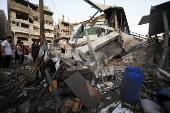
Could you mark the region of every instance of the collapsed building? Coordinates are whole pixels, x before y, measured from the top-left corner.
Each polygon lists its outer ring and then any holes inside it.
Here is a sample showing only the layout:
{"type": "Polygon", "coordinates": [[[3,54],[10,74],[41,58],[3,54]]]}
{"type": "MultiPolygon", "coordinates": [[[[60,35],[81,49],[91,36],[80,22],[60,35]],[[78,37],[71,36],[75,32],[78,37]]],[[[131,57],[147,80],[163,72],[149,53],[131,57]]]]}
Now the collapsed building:
{"type": "MultiPolygon", "coordinates": [[[[33,41],[35,41],[39,39],[40,35],[40,20],[39,5],[32,3],[27,0],[10,0],[9,3],[10,8],[11,26],[11,30],[13,34],[14,38],[14,43],[16,43],[18,39],[22,40],[23,41],[25,45],[31,45],[33,41]]],[[[52,44],[53,42],[54,35],[53,30],[54,32],[54,28],[53,21],[54,23],[53,16],[52,18],[53,12],[46,6],[44,6],[44,19],[45,33],[45,37],[49,44],[52,44]]]]}
{"type": "Polygon", "coordinates": [[[89,50],[88,45],[86,45],[76,48],[78,46],[83,44],[86,40],[86,32],[84,31],[87,31],[89,39],[93,42],[91,44],[95,51],[97,56],[98,56],[100,61],[107,65],[108,61],[109,60],[118,55],[120,55],[128,51],[137,45],[145,41],[141,38],[143,37],[138,37],[136,38],[131,32],[129,28],[125,13],[123,8],[118,6],[114,6],[104,5],[92,2],[93,1],[88,0],[87,3],[98,10],[98,11],[93,17],[90,21],[85,21],[86,25],[82,27],[82,22],[78,24],[76,23],[74,27],[74,29],[79,31],[81,28],[81,31],[78,35],[78,31],[71,40],[73,40],[74,44],[74,48],[75,48],[79,51],[80,51],[84,54],[89,54],[89,50]],[[95,18],[94,17],[99,11],[103,11],[105,13],[95,18]]]}
{"type": "MultiPolygon", "coordinates": [[[[32,66],[34,64],[25,64],[21,66],[15,66],[12,68],[16,71],[12,75],[2,76],[1,79],[0,100],[2,100],[0,111],[7,112],[35,113],[56,112],[67,113],[65,112],[96,113],[106,113],[110,112],[115,113],[144,113],[169,113],[170,97],[169,82],[170,72],[169,67],[165,61],[164,64],[163,69],[157,69],[161,60],[162,51],[161,40],[157,41],[156,37],[152,37],[147,40],[140,35],[136,36],[130,32],[127,22],[125,26],[121,27],[121,14],[123,8],[98,4],[88,0],[83,0],[85,1],[100,11],[104,11],[106,13],[98,17],[101,18],[106,17],[104,15],[111,15],[108,10],[112,10],[113,14],[113,20],[109,18],[112,22],[112,26],[107,21],[106,26],[93,24],[87,24],[93,21],[93,17],[89,20],[77,27],[77,32],[71,37],[73,41],[69,55],[60,53],[60,46],[58,45],[55,47],[47,50],[44,45],[41,47],[41,51],[39,55],[39,60],[32,66]],[[88,33],[88,28],[84,27],[87,25],[96,26],[100,29],[101,33],[99,37],[95,34],[88,33]],[[77,45],[85,40],[87,45],[77,45]],[[90,35],[94,35],[98,37],[96,39],[90,37],[90,35]],[[82,35],[85,29],[86,39],[82,35]],[[116,55],[122,56],[117,59],[116,55]],[[156,53],[155,58],[151,56],[156,53]],[[79,41],[82,36],[84,38],[79,41]],[[102,32],[101,28],[105,29],[102,32]],[[37,81],[37,76],[40,78],[37,81]]],[[[154,10],[164,7],[167,12],[169,2],[156,6],[154,10]]],[[[164,32],[165,29],[161,31],[164,32]]],[[[165,45],[166,41],[164,40],[165,45]]]]}

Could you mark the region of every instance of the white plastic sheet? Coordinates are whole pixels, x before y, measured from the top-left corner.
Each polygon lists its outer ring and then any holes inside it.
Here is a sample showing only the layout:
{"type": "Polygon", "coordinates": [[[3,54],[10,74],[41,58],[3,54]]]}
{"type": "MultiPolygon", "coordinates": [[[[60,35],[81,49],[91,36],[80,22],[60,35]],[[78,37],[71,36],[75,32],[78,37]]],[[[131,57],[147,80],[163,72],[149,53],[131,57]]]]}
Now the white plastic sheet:
{"type": "Polygon", "coordinates": [[[56,62],[55,66],[56,70],[58,69],[60,64],[58,63],[60,63],[60,59],[57,57],[52,59],[55,63],[56,62]]]}

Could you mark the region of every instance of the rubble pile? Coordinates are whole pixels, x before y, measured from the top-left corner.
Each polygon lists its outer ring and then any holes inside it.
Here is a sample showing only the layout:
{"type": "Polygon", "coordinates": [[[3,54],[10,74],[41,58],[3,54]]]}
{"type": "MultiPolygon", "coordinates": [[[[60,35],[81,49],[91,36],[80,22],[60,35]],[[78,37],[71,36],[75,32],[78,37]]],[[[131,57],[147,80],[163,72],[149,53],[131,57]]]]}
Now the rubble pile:
{"type": "MultiPolygon", "coordinates": [[[[0,74],[0,113],[6,113],[72,113],[72,112],[79,113],[166,113],[170,112],[170,74],[169,57],[165,58],[165,57],[169,52],[167,48],[168,43],[164,40],[164,41],[158,39],[157,36],[153,37],[146,37],[149,39],[142,39],[138,36],[131,34],[129,28],[124,10],[122,7],[106,5],[95,3],[89,0],[84,1],[99,10],[86,22],[80,24],[77,31],[71,39],[69,44],[68,38],[62,46],[60,43],[52,45],[49,49],[47,41],[42,35],[41,40],[41,44],[38,57],[35,63],[32,63],[32,58],[30,54],[26,59],[28,60],[21,65],[12,64],[10,68],[11,74],[0,74]],[[89,38],[91,37],[95,37],[93,33],[89,37],[87,30],[87,28],[83,33],[84,28],[89,27],[90,24],[90,29],[94,26],[98,26],[97,37],[93,41],[89,38]],[[106,19],[111,21],[99,21],[95,21],[94,16],[100,11],[105,13],[106,19]],[[83,38],[84,32],[86,35],[86,41],[77,42],[79,37],[83,38]],[[96,22],[104,22],[104,25],[97,25],[96,22]],[[92,20],[94,25],[90,23],[92,20]],[[123,21],[124,26],[121,25],[123,21]]],[[[168,40],[169,33],[166,28],[165,38],[168,40]]],[[[156,10],[156,8],[152,8],[151,10],[156,10]]],[[[163,17],[166,17],[165,12],[163,17]]]]}

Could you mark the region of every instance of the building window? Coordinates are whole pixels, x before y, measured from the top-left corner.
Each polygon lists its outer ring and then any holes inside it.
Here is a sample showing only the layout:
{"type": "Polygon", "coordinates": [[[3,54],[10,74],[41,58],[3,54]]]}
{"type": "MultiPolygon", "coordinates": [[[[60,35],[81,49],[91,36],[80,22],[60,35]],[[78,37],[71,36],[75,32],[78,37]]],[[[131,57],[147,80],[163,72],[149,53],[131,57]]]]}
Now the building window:
{"type": "Polygon", "coordinates": [[[49,24],[49,21],[48,20],[44,20],[44,23],[49,24]]]}
{"type": "Polygon", "coordinates": [[[49,24],[53,25],[52,24],[54,23],[50,21],[49,20],[49,24]]]}
{"type": "Polygon", "coordinates": [[[29,25],[22,23],[21,22],[21,27],[28,28],[29,28],[29,25]]]}
{"type": "Polygon", "coordinates": [[[37,21],[39,20],[38,17],[34,17],[34,20],[37,21]]]}
{"type": "Polygon", "coordinates": [[[47,40],[48,43],[52,43],[52,41],[51,40],[47,40]]]}
{"type": "Polygon", "coordinates": [[[16,24],[15,21],[12,21],[12,24],[16,24]]]}
{"type": "Polygon", "coordinates": [[[16,22],[16,26],[19,26],[20,28],[20,23],[18,22],[16,22]]]}

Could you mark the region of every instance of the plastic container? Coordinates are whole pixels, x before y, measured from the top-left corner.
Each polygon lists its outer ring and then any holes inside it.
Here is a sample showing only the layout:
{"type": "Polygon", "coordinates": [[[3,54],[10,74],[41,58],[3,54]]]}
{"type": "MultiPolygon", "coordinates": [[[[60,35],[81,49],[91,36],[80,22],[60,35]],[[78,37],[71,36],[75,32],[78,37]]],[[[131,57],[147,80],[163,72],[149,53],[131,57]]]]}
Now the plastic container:
{"type": "Polygon", "coordinates": [[[163,105],[163,102],[170,101],[170,89],[164,89],[159,91],[158,91],[156,95],[157,103],[158,101],[159,105],[166,107],[163,105]]]}
{"type": "Polygon", "coordinates": [[[121,99],[122,101],[130,104],[133,105],[137,104],[138,100],[139,101],[141,89],[142,89],[143,79],[144,79],[143,70],[131,67],[127,67],[124,73],[122,82],[120,91],[121,99]]]}
{"type": "MultiPolygon", "coordinates": [[[[57,89],[57,81],[55,80],[53,80],[53,83],[56,89],[57,89]]],[[[49,92],[52,92],[51,86],[49,86],[49,92]]]]}

